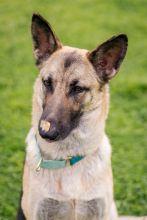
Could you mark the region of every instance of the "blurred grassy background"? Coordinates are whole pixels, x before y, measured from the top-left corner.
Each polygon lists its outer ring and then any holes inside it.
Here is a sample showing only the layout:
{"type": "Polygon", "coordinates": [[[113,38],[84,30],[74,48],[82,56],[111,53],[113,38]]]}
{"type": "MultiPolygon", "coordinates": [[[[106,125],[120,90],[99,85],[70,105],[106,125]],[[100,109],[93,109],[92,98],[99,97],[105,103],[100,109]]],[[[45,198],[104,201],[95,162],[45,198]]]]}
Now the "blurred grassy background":
{"type": "Polygon", "coordinates": [[[32,52],[32,45],[30,31],[31,15],[33,11],[38,12],[48,19],[56,31],[57,34],[64,44],[91,49],[108,38],[119,33],[124,33],[128,34],[129,40],[129,49],[126,58],[118,75],[111,83],[111,98],[110,115],[108,120],[107,129],[113,148],[113,165],[115,189],[115,196],[118,209],[120,214],[126,214],[143,215],[147,214],[147,160],[145,160],[147,153],[147,138],[146,134],[147,126],[147,78],[146,74],[147,64],[147,4],[146,0],[111,0],[107,1],[93,0],[78,0],[72,1],[60,0],[27,0],[23,1],[17,0],[1,0],[0,3],[0,103],[0,220],[10,220],[14,219],[18,203],[19,193],[21,186],[21,176],[24,157],[25,147],[24,141],[30,126],[31,116],[31,104],[32,88],[34,80],[38,73],[35,67],[32,52]]]}

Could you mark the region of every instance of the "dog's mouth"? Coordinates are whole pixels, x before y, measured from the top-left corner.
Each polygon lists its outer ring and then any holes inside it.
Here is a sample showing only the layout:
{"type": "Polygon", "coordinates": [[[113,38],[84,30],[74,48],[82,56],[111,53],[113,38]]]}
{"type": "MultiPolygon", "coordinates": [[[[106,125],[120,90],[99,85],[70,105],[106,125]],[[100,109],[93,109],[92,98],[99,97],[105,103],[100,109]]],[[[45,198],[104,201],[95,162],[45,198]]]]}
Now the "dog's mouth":
{"type": "Polygon", "coordinates": [[[75,113],[77,114],[72,114],[72,117],[71,115],[70,120],[61,119],[61,117],[59,120],[55,119],[44,119],[44,117],[41,117],[38,126],[38,128],[40,136],[44,139],[49,143],[65,139],[70,133],[70,132],[78,126],[80,119],[82,115],[82,113],[75,113]]]}
{"type": "Polygon", "coordinates": [[[50,143],[57,141],[61,140],[59,139],[64,139],[59,136],[55,137],[50,136],[52,137],[42,135],[42,134],[43,133],[39,132],[40,136],[47,142],[50,143]]]}
{"type": "Polygon", "coordinates": [[[49,143],[65,139],[68,135],[70,133],[70,129],[69,128],[67,129],[57,126],[55,122],[51,122],[44,120],[40,120],[38,127],[39,133],[42,138],[49,143]]]}
{"type": "Polygon", "coordinates": [[[43,138],[47,143],[51,143],[57,141],[61,140],[60,139],[56,139],[52,140],[48,138],[43,138]]]}

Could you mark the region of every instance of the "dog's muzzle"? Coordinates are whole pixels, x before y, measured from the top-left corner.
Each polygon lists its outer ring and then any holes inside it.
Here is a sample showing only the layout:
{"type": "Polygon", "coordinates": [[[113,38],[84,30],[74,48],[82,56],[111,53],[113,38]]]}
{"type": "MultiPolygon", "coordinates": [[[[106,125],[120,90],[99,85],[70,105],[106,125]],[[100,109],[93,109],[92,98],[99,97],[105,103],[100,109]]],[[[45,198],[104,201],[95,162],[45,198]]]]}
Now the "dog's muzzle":
{"type": "Polygon", "coordinates": [[[39,123],[39,133],[41,137],[47,140],[51,141],[55,141],[59,139],[60,137],[60,133],[57,125],[55,121],[50,121],[50,122],[45,120],[41,120],[39,123]]]}

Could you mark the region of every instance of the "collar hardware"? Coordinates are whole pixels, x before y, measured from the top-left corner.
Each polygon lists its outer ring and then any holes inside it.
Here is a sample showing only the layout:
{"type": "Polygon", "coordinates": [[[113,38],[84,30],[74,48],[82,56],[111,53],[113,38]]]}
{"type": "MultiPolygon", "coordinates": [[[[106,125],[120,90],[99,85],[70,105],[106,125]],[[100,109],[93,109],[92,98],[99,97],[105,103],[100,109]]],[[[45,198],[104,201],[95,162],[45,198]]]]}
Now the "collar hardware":
{"type": "Polygon", "coordinates": [[[41,168],[40,166],[43,160],[42,156],[38,163],[36,169],[37,172],[39,172],[41,168]]]}

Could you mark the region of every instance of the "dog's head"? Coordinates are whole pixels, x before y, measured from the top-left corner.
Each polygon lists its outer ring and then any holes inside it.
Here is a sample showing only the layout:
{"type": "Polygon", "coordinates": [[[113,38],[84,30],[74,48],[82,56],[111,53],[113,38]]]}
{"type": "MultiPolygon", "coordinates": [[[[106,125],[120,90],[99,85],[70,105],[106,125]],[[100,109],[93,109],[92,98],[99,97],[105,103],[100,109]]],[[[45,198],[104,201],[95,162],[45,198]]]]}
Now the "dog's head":
{"type": "Polygon", "coordinates": [[[36,60],[36,63],[40,70],[40,74],[38,79],[38,83],[41,89],[39,91],[43,94],[38,94],[41,98],[41,115],[39,116],[38,125],[40,136],[49,141],[55,141],[66,138],[72,130],[77,128],[84,114],[89,114],[99,108],[99,115],[96,117],[106,118],[108,105],[105,96],[107,83],[117,72],[126,53],[127,47],[127,36],[123,34],[117,36],[110,39],[99,46],[90,53],[86,50],[63,46],[55,35],[50,26],[40,15],[34,14],[32,20],[32,34],[34,45],[34,52],[36,60]],[[42,122],[45,124],[43,128],[42,122]]]}

